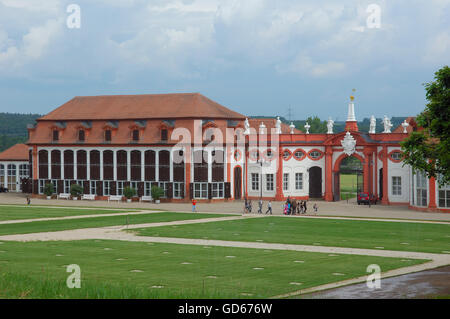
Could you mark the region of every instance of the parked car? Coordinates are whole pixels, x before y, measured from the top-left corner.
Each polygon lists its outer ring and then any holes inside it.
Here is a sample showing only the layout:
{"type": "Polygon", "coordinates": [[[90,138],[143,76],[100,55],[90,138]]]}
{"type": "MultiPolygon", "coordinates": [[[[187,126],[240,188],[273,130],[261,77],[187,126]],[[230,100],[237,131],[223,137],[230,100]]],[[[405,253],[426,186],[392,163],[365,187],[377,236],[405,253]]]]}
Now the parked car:
{"type": "Polygon", "coordinates": [[[370,202],[370,204],[376,204],[377,202],[377,198],[374,196],[367,193],[358,193],[357,196],[357,202],[359,206],[361,203],[365,204],[369,204],[369,200],[370,202]]]}

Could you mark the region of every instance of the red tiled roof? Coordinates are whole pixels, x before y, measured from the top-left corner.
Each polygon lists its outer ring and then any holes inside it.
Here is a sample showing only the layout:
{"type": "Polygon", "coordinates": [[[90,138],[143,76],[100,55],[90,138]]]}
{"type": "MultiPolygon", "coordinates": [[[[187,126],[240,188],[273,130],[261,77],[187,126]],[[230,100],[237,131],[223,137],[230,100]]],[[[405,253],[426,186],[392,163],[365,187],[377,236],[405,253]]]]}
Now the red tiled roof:
{"type": "Polygon", "coordinates": [[[76,97],[37,120],[52,120],[56,121],[75,120],[108,120],[131,119],[142,119],[191,118],[245,119],[245,116],[229,109],[217,103],[198,93],[182,93],[178,94],[129,95],[91,96],[76,97]]]}
{"type": "Polygon", "coordinates": [[[0,161],[28,161],[29,159],[29,148],[27,145],[23,144],[17,144],[0,153],[0,161]]]}

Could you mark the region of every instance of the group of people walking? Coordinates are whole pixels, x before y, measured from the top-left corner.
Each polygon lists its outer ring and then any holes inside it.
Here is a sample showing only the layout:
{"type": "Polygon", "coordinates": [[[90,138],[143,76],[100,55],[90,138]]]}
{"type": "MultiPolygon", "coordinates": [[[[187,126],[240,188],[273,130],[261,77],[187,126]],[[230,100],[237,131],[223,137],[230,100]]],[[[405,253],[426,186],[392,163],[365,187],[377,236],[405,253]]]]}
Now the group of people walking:
{"type": "MultiPolygon", "coordinates": [[[[282,208],[283,214],[288,215],[292,215],[307,214],[307,200],[303,200],[299,201],[291,200],[289,196],[284,204],[283,202],[282,208]]],[[[252,201],[245,198],[245,202],[244,213],[252,213],[252,201]]],[[[258,202],[258,209],[257,214],[263,214],[263,201],[260,199],[258,202]]],[[[271,200],[269,200],[265,214],[268,214],[272,215],[272,204],[271,200]]],[[[313,209],[316,214],[318,209],[317,204],[314,204],[313,209]]]]}

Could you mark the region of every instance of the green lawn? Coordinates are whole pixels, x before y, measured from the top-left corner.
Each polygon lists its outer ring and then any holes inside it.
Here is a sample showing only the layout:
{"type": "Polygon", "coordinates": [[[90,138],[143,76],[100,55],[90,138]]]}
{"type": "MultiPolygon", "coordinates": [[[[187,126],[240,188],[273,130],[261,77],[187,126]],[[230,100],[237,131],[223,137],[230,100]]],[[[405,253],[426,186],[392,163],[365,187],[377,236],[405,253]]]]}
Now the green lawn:
{"type": "Polygon", "coordinates": [[[65,220],[37,221],[22,223],[6,224],[0,225],[0,235],[17,234],[23,234],[41,232],[57,231],[84,228],[103,227],[123,225],[132,224],[167,222],[181,220],[201,219],[206,218],[225,217],[234,216],[232,215],[193,213],[159,212],[158,213],[154,213],[135,215],[107,216],[103,217],[84,218],[65,220]]]}
{"type": "Polygon", "coordinates": [[[307,219],[301,218],[267,217],[209,223],[203,223],[192,225],[180,225],[175,229],[171,227],[160,227],[134,230],[140,235],[145,236],[176,237],[183,238],[202,238],[237,241],[260,241],[274,243],[281,243],[345,247],[379,249],[375,247],[382,247],[387,250],[410,251],[438,253],[445,251],[450,251],[450,225],[391,222],[343,220],[329,219],[307,219]]]}
{"type": "Polygon", "coordinates": [[[383,271],[417,264],[425,261],[405,259],[349,255],[337,255],[317,253],[222,247],[206,247],[202,246],[112,241],[104,240],[90,240],[67,242],[32,242],[28,243],[4,242],[0,243],[0,298],[263,298],[323,284],[365,275],[367,266],[371,264],[378,264],[383,271]],[[81,268],[81,289],[70,289],[66,287],[66,279],[70,274],[65,271],[68,264],[78,264],[81,268]]]}
{"type": "Polygon", "coordinates": [[[344,200],[354,198],[356,197],[357,189],[357,175],[355,174],[340,174],[340,185],[341,199],[344,200]]]}
{"type": "Polygon", "coordinates": [[[70,207],[66,208],[56,207],[23,206],[6,206],[0,205],[0,221],[13,220],[42,218],[61,217],[71,216],[86,215],[105,214],[122,213],[124,212],[137,211],[132,209],[128,210],[117,210],[95,209],[85,209],[79,208],[79,209],[70,207]]]}

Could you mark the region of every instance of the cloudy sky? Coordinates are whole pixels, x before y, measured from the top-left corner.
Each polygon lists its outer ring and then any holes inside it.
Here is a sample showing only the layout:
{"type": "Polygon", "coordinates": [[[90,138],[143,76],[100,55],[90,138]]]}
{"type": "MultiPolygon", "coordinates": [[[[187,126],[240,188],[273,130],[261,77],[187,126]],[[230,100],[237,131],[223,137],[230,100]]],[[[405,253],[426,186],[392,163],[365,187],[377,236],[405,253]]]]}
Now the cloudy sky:
{"type": "Polygon", "coordinates": [[[356,115],[358,119],[372,115],[405,116],[418,114],[426,104],[423,83],[431,81],[436,70],[450,63],[450,0],[390,0],[351,1],[347,0],[147,0],[0,0],[0,112],[19,112],[46,113],[75,96],[85,95],[199,92],[220,103],[246,115],[287,115],[290,106],[295,119],[301,119],[311,115],[342,120],[346,117],[348,98],[352,89],[356,88],[356,115]],[[66,11],[69,4],[78,4],[81,10],[81,28],[69,28],[67,22],[71,14],[66,11]],[[379,21],[373,3],[379,10],[379,21]]]}

